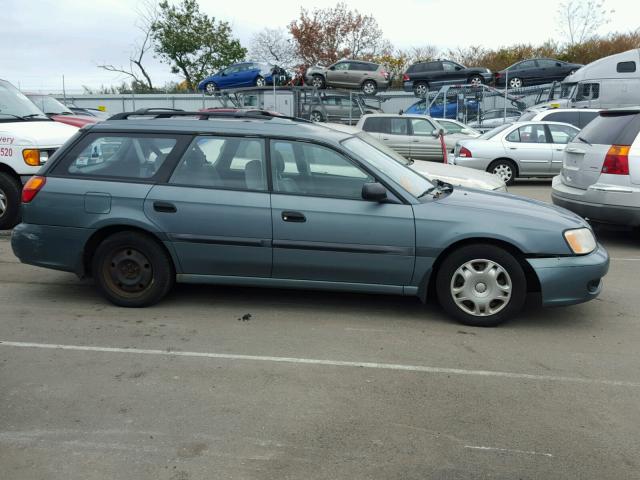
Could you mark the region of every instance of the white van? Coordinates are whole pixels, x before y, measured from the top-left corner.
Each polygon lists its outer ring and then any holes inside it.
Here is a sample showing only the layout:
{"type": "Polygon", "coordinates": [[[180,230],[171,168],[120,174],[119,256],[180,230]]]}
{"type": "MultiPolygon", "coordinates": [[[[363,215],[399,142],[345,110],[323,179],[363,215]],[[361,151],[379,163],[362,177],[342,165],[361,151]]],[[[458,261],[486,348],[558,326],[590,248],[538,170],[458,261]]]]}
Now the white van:
{"type": "Polygon", "coordinates": [[[21,194],[22,186],[30,176],[34,175],[53,153],[65,142],[77,132],[78,128],[52,121],[25,96],[7,81],[0,80],[0,230],[11,228],[19,222],[21,194]]]}
{"type": "Polygon", "coordinates": [[[567,93],[561,98],[533,106],[530,110],[540,110],[550,108],[592,108],[601,109],[640,105],[640,49],[635,49],[602,58],[591,63],[579,69],[572,75],[567,76],[562,83],[562,91],[567,93]]]}

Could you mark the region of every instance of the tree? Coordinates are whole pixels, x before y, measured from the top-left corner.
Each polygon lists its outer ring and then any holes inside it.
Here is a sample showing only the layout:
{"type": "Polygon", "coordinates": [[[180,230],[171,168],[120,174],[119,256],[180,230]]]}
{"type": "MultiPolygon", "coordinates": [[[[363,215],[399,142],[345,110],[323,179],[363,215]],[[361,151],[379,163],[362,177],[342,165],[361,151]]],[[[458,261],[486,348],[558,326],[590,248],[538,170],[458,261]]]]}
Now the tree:
{"type": "Polygon", "coordinates": [[[159,5],[160,11],[158,19],[153,23],[151,36],[154,42],[155,51],[163,61],[171,65],[171,71],[182,75],[191,89],[208,73],[229,65],[243,59],[246,54],[246,50],[237,39],[232,38],[232,32],[229,23],[221,21],[216,22],[215,18],[200,12],[197,0],[183,0],[178,6],[170,5],[167,0],[163,0],[159,5]]]}
{"type": "Polygon", "coordinates": [[[142,7],[138,9],[138,15],[139,19],[136,23],[136,28],[140,31],[142,35],[139,41],[133,45],[132,51],[129,58],[129,67],[127,68],[121,65],[107,64],[98,65],[98,67],[107,71],[125,74],[132,79],[132,88],[136,91],[153,91],[153,84],[150,76],[143,65],[143,60],[145,55],[152,47],[151,35],[152,31],[152,26],[159,16],[159,10],[156,4],[151,0],[147,0],[142,3],[142,7]]]}
{"type": "Polygon", "coordinates": [[[559,29],[561,33],[565,38],[569,46],[580,44],[596,35],[599,28],[610,22],[610,16],[615,10],[607,10],[604,6],[605,0],[567,0],[559,4],[557,12],[559,19],[559,29]]]}
{"type": "Polygon", "coordinates": [[[364,15],[355,10],[348,10],[346,3],[338,3],[335,7],[331,8],[308,10],[301,8],[300,15],[298,19],[291,22],[288,28],[295,42],[296,52],[304,64],[309,65],[318,63],[325,64],[330,64],[344,57],[363,59],[369,59],[387,53],[390,49],[390,44],[382,38],[383,34],[374,17],[370,15],[364,15]]]}
{"type": "Polygon", "coordinates": [[[282,29],[275,29],[265,28],[253,36],[251,45],[249,50],[249,54],[252,59],[277,65],[284,68],[289,69],[297,65],[298,59],[295,46],[293,40],[288,36],[286,31],[282,29]]]}

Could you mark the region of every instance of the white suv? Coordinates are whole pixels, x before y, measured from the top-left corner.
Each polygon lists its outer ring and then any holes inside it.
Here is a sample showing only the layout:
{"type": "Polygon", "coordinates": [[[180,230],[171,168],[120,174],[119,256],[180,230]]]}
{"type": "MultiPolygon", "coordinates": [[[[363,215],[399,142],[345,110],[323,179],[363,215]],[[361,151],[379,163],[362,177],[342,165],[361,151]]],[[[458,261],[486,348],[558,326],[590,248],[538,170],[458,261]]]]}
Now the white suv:
{"type": "Polygon", "coordinates": [[[30,176],[34,175],[53,153],[67,140],[78,131],[78,128],[52,121],[27,98],[8,82],[0,79],[0,230],[11,228],[18,223],[20,216],[20,198],[22,186],[30,176]]]}
{"type": "Polygon", "coordinates": [[[600,112],[599,116],[590,123],[567,145],[561,174],[553,178],[552,191],[552,199],[554,204],[564,207],[592,221],[632,226],[640,226],[640,107],[607,110],[600,112]]]}

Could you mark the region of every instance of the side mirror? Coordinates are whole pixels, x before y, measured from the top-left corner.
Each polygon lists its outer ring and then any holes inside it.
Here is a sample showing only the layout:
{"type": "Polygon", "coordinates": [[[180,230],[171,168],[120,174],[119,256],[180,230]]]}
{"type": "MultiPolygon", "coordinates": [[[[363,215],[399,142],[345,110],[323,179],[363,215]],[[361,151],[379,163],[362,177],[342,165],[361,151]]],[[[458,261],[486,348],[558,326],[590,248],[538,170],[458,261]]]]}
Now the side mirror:
{"type": "Polygon", "coordinates": [[[456,65],[455,70],[458,71],[462,70],[462,67],[458,66],[457,67],[456,65]]]}
{"type": "Polygon", "coordinates": [[[329,70],[334,71],[335,70],[335,66],[331,66],[330,68],[329,66],[329,70]]]}
{"type": "Polygon", "coordinates": [[[375,182],[371,183],[367,183],[363,184],[362,191],[362,198],[365,200],[381,202],[387,199],[387,190],[382,184],[375,182]]]}

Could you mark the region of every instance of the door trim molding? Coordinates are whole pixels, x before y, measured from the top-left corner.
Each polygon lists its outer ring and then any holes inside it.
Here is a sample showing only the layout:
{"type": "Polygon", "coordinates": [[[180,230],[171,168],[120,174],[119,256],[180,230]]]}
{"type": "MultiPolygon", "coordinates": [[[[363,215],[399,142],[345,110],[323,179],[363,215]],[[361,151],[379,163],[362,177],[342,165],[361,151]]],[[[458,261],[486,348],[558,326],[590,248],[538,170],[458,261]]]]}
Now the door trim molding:
{"type": "Polygon", "coordinates": [[[199,243],[223,245],[262,247],[271,247],[271,240],[267,239],[236,237],[216,236],[212,236],[188,234],[183,234],[169,233],[168,236],[169,240],[177,242],[199,243]]]}
{"type": "Polygon", "coordinates": [[[385,254],[405,256],[415,256],[415,248],[411,247],[380,245],[355,244],[345,243],[316,242],[304,241],[282,240],[273,240],[272,244],[273,248],[307,250],[342,252],[376,254],[385,254]]]}

